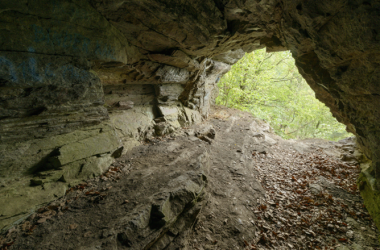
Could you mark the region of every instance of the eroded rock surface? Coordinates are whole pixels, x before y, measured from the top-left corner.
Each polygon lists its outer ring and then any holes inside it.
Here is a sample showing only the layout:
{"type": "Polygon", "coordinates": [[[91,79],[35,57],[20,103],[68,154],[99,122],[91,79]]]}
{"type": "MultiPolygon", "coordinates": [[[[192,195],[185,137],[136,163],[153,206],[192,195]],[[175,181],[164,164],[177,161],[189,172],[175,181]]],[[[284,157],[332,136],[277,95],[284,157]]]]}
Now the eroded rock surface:
{"type": "Polygon", "coordinates": [[[65,196],[42,208],[1,237],[0,242],[9,249],[200,249],[313,249],[317,247],[332,249],[378,249],[377,232],[371,219],[365,210],[358,192],[348,188],[354,187],[357,176],[357,162],[340,161],[341,155],[354,155],[355,147],[351,140],[336,143],[322,140],[285,141],[272,133],[268,124],[254,118],[250,114],[233,110],[217,109],[209,122],[178,131],[170,136],[154,139],[131,150],[125,155],[117,159],[105,174],[69,189],[65,196]],[[337,177],[349,173],[353,176],[345,180],[337,177]],[[333,173],[327,168],[335,166],[333,173]],[[208,140],[201,139],[209,133],[208,140]]]}
{"type": "Polygon", "coordinates": [[[299,70],[316,93],[317,97],[329,107],[336,118],[347,125],[348,130],[355,134],[366,157],[371,161],[361,177],[363,194],[373,215],[380,214],[379,202],[379,154],[380,136],[378,131],[379,117],[379,63],[380,5],[379,1],[291,1],[273,0],[251,1],[188,1],[132,0],[126,1],[76,0],[72,1],[22,0],[18,1],[1,1],[0,6],[0,125],[0,173],[0,201],[13,205],[18,213],[0,210],[0,228],[7,227],[54,197],[42,190],[55,190],[44,186],[52,183],[60,188],[53,194],[59,197],[68,185],[88,178],[88,174],[82,175],[82,166],[95,166],[85,172],[97,175],[119,156],[138,145],[138,141],[156,134],[160,135],[171,133],[180,127],[199,122],[208,116],[210,107],[216,95],[215,84],[224,73],[247,52],[264,47],[269,51],[291,50],[299,70]],[[25,206],[25,198],[28,189],[44,198],[25,206]],[[90,150],[104,142],[104,133],[112,134],[100,151],[90,150]],[[62,178],[62,171],[71,176],[62,178]],[[30,184],[38,186],[31,189],[30,184]]]}

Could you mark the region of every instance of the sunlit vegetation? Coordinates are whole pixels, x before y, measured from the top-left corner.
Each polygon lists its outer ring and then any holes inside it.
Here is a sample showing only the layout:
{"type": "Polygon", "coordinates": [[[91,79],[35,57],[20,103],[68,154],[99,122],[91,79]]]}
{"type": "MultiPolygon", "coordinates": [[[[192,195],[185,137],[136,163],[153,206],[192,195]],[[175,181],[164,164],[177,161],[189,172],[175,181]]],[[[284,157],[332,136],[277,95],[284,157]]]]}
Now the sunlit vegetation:
{"type": "Polygon", "coordinates": [[[245,55],[239,62],[232,66],[232,69],[218,82],[219,90],[219,95],[216,101],[217,105],[221,105],[251,112],[254,116],[268,121],[277,134],[287,139],[320,138],[332,140],[338,140],[352,135],[345,131],[345,126],[337,121],[332,115],[328,107],[316,99],[313,91],[299,73],[290,52],[266,53],[264,48],[245,55]]]}

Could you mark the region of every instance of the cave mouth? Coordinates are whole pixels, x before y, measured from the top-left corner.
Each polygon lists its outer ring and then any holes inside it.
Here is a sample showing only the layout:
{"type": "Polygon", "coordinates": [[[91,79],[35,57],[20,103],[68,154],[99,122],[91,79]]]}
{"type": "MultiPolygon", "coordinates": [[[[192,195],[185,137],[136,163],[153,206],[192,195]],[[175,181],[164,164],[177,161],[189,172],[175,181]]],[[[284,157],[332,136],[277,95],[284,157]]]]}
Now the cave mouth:
{"type": "Polygon", "coordinates": [[[269,53],[264,49],[260,49],[246,54],[243,58],[233,65],[230,71],[222,77],[218,83],[219,91],[219,95],[216,100],[216,104],[241,110],[250,112],[256,117],[268,122],[274,130],[275,133],[285,139],[296,139],[319,138],[334,141],[340,140],[354,135],[346,131],[346,126],[338,122],[333,116],[328,107],[317,99],[313,91],[299,72],[290,51],[274,52],[269,53]]]}

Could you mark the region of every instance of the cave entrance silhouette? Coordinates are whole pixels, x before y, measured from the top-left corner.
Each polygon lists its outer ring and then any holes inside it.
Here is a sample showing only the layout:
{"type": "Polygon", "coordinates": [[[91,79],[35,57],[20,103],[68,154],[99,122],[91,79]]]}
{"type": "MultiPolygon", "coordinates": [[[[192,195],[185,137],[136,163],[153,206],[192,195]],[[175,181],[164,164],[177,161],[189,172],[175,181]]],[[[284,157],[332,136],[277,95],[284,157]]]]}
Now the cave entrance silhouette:
{"type": "Polygon", "coordinates": [[[295,64],[295,61],[289,51],[267,53],[265,49],[261,49],[247,54],[240,60],[232,66],[231,70],[225,75],[221,79],[218,83],[219,91],[219,95],[216,101],[217,104],[250,112],[257,117],[266,121],[270,124],[276,133],[286,139],[321,138],[334,141],[353,136],[345,130],[346,126],[340,123],[334,118],[329,109],[324,104],[315,98],[315,94],[299,72],[295,64]]]}

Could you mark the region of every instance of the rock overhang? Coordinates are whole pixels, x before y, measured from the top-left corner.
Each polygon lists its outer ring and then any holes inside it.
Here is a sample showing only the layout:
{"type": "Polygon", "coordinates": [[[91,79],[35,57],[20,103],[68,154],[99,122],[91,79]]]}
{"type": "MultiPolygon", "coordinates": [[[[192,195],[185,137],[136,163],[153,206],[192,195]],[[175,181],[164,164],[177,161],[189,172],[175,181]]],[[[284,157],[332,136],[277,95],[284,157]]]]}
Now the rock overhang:
{"type": "MultiPolygon", "coordinates": [[[[380,43],[380,3],[376,1],[321,1],[315,2],[270,0],[260,1],[136,1],[104,1],[96,0],[56,1],[37,0],[33,1],[3,2],[0,6],[2,11],[0,35],[5,38],[0,41],[0,134],[3,159],[1,166],[2,177],[5,183],[11,171],[18,176],[25,176],[24,169],[31,168],[57,148],[80,144],[84,139],[80,137],[66,141],[67,135],[85,134],[90,130],[101,127],[99,131],[108,130],[110,120],[117,138],[111,145],[124,145],[125,151],[153,132],[168,133],[180,125],[201,121],[201,116],[207,117],[209,108],[215,96],[216,81],[247,52],[264,47],[269,51],[291,50],[301,74],[316,93],[316,97],[326,104],[337,119],[347,125],[347,129],[355,134],[365,154],[373,163],[372,175],[376,179],[380,179],[379,158],[380,135],[378,131],[379,117],[380,43]],[[38,145],[52,137],[57,141],[48,148],[35,149],[32,145],[38,145]],[[25,161],[22,169],[15,166],[20,163],[14,158],[17,154],[22,158],[35,159],[28,165],[25,161]],[[175,114],[165,115],[163,110],[175,110],[175,114]]],[[[101,157],[112,150],[95,155],[101,157]]]]}

